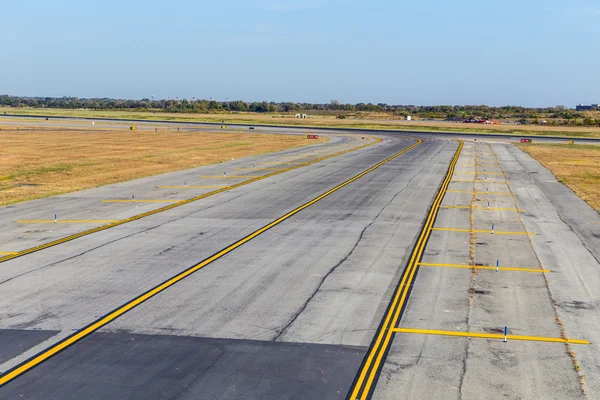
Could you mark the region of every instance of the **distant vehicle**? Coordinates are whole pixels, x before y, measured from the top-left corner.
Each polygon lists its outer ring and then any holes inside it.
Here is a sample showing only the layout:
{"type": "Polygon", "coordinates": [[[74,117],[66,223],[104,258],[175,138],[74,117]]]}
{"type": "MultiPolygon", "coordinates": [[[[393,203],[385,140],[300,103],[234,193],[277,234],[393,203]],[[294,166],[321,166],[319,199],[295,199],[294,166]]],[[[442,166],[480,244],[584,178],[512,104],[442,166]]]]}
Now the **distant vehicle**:
{"type": "Polygon", "coordinates": [[[247,129],[254,130],[254,127],[250,127],[247,129]]]}

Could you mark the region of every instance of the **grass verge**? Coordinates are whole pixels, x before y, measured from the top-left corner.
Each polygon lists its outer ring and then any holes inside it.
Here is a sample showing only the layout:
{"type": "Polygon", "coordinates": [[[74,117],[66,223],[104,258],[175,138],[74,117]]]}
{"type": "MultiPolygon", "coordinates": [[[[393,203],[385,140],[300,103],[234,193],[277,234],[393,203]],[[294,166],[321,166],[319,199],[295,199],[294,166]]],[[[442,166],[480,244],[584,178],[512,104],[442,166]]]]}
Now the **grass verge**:
{"type": "Polygon", "coordinates": [[[544,166],[552,171],[559,181],[565,184],[569,187],[580,197],[591,205],[595,209],[600,212],[600,145],[579,145],[557,144],[520,144],[519,147],[544,165],[544,166]]]}
{"type": "Polygon", "coordinates": [[[221,162],[227,160],[293,148],[318,142],[300,136],[250,133],[238,131],[232,132],[179,132],[175,129],[169,130],[162,129],[157,132],[152,130],[94,129],[18,128],[4,125],[0,131],[0,206],[147,176],[221,162]]]}

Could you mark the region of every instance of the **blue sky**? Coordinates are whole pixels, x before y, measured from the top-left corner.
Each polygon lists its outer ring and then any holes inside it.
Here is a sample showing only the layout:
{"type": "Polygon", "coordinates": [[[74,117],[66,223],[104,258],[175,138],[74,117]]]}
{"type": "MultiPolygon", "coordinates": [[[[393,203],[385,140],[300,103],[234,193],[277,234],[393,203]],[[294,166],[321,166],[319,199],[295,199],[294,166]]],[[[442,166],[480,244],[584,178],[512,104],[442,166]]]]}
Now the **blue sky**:
{"type": "Polygon", "coordinates": [[[3,2],[0,11],[0,94],[55,96],[142,98],[154,95],[158,98],[198,98],[322,102],[382,102],[390,104],[472,104],[546,106],[600,102],[600,3],[596,0],[454,0],[393,1],[389,0],[263,0],[179,1],[129,0],[113,1],[31,0],[3,2]]]}

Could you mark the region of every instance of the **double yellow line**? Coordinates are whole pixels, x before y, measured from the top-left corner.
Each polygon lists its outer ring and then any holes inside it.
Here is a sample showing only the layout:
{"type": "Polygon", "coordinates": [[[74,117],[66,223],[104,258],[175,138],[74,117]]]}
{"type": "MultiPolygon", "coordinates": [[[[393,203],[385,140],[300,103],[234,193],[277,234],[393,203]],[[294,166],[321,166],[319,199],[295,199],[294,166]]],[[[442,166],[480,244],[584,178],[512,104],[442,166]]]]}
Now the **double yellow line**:
{"type": "MultiPolygon", "coordinates": [[[[133,216],[129,218],[97,227],[74,234],[49,242],[1,257],[0,258],[0,263],[51,247],[85,236],[102,231],[131,222],[175,208],[224,192],[293,170],[354,151],[382,142],[382,139],[378,138],[375,141],[347,150],[326,156],[291,167],[280,170],[232,185],[223,187],[219,189],[188,199],[174,202],[174,203],[157,209],[133,216]]],[[[119,202],[130,202],[130,200],[116,200],[119,202]]]]}
{"type": "Polygon", "coordinates": [[[348,399],[355,400],[366,400],[370,395],[380,371],[383,366],[382,362],[389,348],[396,327],[412,286],[417,269],[433,226],[441,203],[451,180],[457,162],[463,147],[463,142],[459,140],[459,145],[454,157],[450,164],[447,174],[429,212],[427,219],[411,255],[409,262],[397,287],[392,300],[364,361],[350,390],[348,399]]]}
{"type": "Polygon", "coordinates": [[[320,195],[312,200],[293,210],[209,257],[197,264],[190,267],[124,304],[71,335],[42,351],[28,360],[18,365],[0,376],[0,388],[4,385],[35,367],[70,346],[78,342],[137,306],[209,264],[215,261],[280,223],[335,192],[355,181],[422,143],[418,138],[416,143],[393,155],[337,186],[320,195]]]}

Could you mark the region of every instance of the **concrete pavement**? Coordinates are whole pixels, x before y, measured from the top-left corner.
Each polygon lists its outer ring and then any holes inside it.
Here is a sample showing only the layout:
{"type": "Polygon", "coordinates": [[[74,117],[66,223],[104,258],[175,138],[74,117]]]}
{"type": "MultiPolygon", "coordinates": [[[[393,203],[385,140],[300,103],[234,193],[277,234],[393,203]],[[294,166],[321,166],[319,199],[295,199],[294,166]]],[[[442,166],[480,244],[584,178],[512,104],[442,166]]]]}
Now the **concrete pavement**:
{"type": "MultiPolygon", "coordinates": [[[[402,260],[411,246],[430,201],[436,191],[456,143],[426,142],[349,185],[140,306],[94,335],[105,338],[127,333],[141,333],[159,338],[165,335],[207,338],[314,343],[309,349],[328,349],[327,344],[340,344],[347,374],[339,377],[348,387],[383,310],[382,303],[402,268],[402,260]]],[[[388,140],[379,145],[249,185],[182,207],[3,263],[3,309],[11,309],[0,320],[5,329],[30,329],[61,332],[56,336],[2,364],[1,369],[9,368],[133,297],[186,267],[323,192],[405,148],[415,141],[388,140]]],[[[72,388],[60,379],[44,379],[43,385],[31,385],[36,373],[27,374],[6,386],[7,393],[29,394],[31,398],[52,392],[57,399],[102,385],[85,386],[84,382],[95,378],[86,373],[68,378],[72,388]],[[61,383],[60,387],[48,388],[50,382],[61,383]]],[[[43,364],[53,372],[68,368],[71,351],[84,351],[77,344],[43,364]],[[64,367],[53,367],[57,361],[64,367]]],[[[98,342],[98,355],[118,350],[108,345],[116,337],[98,342]]],[[[166,355],[173,340],[165,340],[161,351],[166,355]]],[[[306,389],[306,395],[319,388],[305,382],[306,389]]],[[[269,352],[288,348],[281,344],[273,344],[269,352]]],[[[280,392],[265,393],[266,398],[280,398],[280,392]]],[[[344,398],[345,393],[336,389],[336,397],[344,398]]],[[[255,367],[269,369],[269,362],[255,367]]],[[[153,372],[143,379],[157,379],[153,372]]],[[[256,357],[240,359],[244,364],[256,357]]],[[[328,398],[330,385],[323,392],[328,398]]],[[[240,370],[253,370],[247,365],[240,370]]]]}
{"type": "MultiPolygon", "coordinates": [[[[262,398],[345,398],[410,257],[417,236],[457,146],[455,141],[434,140],[430,139],[311,206],[159,294],[0,389],[0,398],[262,398]]],[[[596,398],[599,388],[598,313],[595,286],[599,277],[600,221],[598,214],[557,181],[547,170],[508,143],[466,143],[435,223],[432,233],[420,267],[399,327],[497,335],[507,325],[510,335],[587,339],[590,345],[510,340],[396,332],[371,394],[375,398],[596,398]],[[489,269],[499,260],[500,270],[489,269]]],[[[184,269],[415,142],[391,136],[379,144],[244,186],[174,209],[0,264],[0,371],[11,368],[184,269]]],[[[47,200],[43,207],[59,207],[74,219],[99,209],[97,200],[109,194],[98,190],[114,190],[117,197],[129,189],[155,197],[157,185],[202,174],[215,174],[219,166],[179,172],[47,200]]],[[[3,240],[12,243],[23,233],[13,224],[3,240]]],[[[29,202],[15,208],[33,216],[38,208],[29,202]]],[[[132,214],[132,208],[114,209],[121,218],[132,214]]],[[[269,163],[282,154],[252,160],[269,163]]],[[[176,189],[165,197],[186,194],[186,190],[176,189]]],[[[356,139],[333,139],[343,146],[356,139]]],[[[250,160],[236,160],[236,167],[246,166],[250,160]]],[[[146,211],[156,204],[135,204],[146,211]]],[[[100,212],[97,217],[110,218],[111,212],[100,212]]]]}

